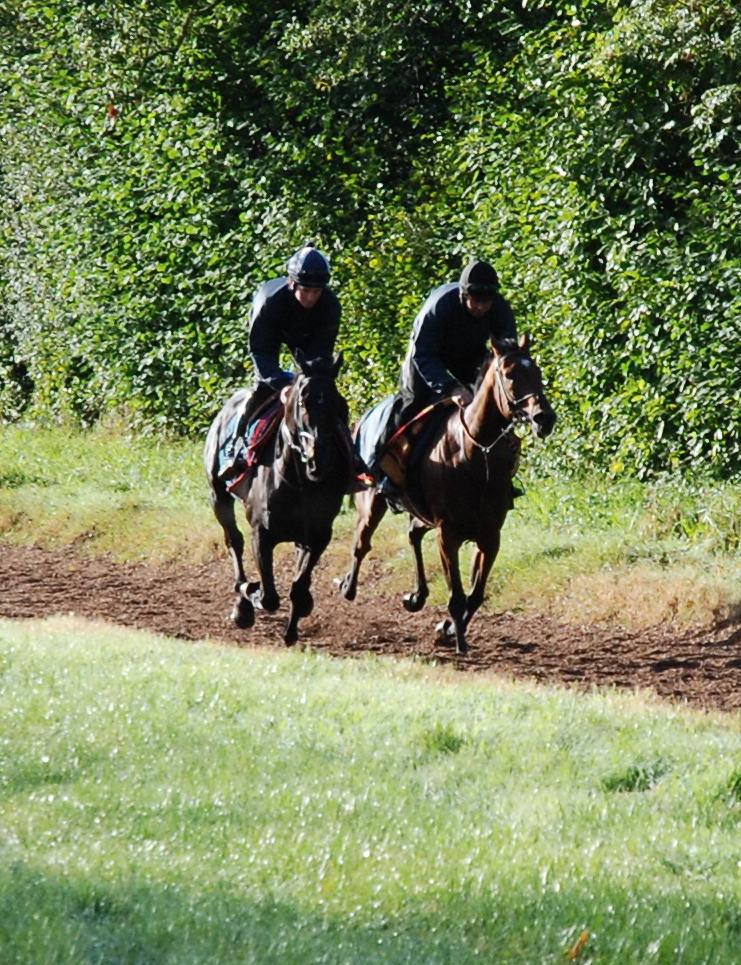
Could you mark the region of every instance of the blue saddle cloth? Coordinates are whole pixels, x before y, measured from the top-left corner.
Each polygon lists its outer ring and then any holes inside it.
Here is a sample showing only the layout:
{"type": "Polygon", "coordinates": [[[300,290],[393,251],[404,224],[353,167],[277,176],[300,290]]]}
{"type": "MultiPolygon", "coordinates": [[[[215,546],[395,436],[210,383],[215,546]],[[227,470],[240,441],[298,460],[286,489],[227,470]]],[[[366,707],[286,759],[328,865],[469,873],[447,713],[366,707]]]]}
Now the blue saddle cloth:
{"type": "Polygon", "coordinates": [[[240,416],[240,412],[238,409],[224,428],[218,452],[218,458],[219,472],[223,469],[226,464],[232,462],[235,454],[245,445],[244,438],[236,439],[235,437],[240,416]]]}
{"type": "Polygon", "coordinates": [[[277,394],[274,398],[268,399],[249,422],[243,435],[236,437],[241,410],[237,410],[226,425],[219,451],[219,469],[221,470],[227,462],[232,462],[235,456],[242,454],[248,467],[254,465],[258,462],[263,449],[273,434],[284,408],[277,394]]]}
{"type": "Polygon", "coordinates": [[[355,448],[357,453],[371,472],[377,469],[378,441],[382,436],[387,425],[393,414],[394,406],[398,399],[398,395],[392,395],[385,398],[363,414],[356,428],[354,435],[355,448]]]}

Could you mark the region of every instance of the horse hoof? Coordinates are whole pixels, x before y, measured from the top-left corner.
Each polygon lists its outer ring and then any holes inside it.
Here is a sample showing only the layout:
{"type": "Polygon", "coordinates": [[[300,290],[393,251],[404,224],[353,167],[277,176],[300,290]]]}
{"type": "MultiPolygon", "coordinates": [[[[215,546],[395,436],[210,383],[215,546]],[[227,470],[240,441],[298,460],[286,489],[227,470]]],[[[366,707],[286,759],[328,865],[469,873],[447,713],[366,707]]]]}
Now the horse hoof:
{"type": "Polygon", "coordinates": [[[452,621],[446,618],[438,623],[435,627],[435,643],[441,646],[457,646],[455,631],[452,621]]]}
{"type": "Polygon", "coordinates": [[[255,619],[255,612],[253,607],[249,601],[241,600],[240,603],[235,605],[231,614],[231,621],[240,629],[249,629],[254,625],[255,619]]]}
{"type": "Polygon", "coordinates": [[[418,593],[408,593],[403,596],[402,601],[404,608],[409,612],[419,612],[424,606],[426,600],[426,596],[418,593]]]}
{"type": "Polygon", "coordinates": [[[356,586],[354,586],[350,574],[347,574],[339,584],[340,592],[343,598],[351,602],[355,600],[356,596],[356,586]]]}
{"type": "Polygon", "coordinates": [[[291,647],[297,642],[298,638],[298,632],[297,628],[287,628],[284,634],[284,643],[286,647],[291,647]]]}
{"type": "Polygon", "coordinates": [[[279,609],[280,603],[280,597],[276,594],[273,596],[263,595],[260,601],[260,608],[267,612],[273,613],[279,609]]]}

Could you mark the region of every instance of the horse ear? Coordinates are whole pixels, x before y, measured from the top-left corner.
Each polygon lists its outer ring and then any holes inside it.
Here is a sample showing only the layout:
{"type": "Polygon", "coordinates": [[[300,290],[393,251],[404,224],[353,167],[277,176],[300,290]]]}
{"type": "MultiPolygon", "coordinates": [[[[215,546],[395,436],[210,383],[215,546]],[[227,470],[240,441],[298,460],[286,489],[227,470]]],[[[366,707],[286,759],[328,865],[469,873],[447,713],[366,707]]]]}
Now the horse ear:
{"type": "Polygon", "coordinates": [[[333,369],[332,368],[334,378],[336,378],[344,362],[343,352],[339,352],[336,356],[334,360],[333,369]]]}
{"type": "Polygon", "coordinates": [[[528,334],[521,334],[518,339],[518,344],[519,348],[526,352],[529,349],[530,345],[530,338],[528,334]]]}

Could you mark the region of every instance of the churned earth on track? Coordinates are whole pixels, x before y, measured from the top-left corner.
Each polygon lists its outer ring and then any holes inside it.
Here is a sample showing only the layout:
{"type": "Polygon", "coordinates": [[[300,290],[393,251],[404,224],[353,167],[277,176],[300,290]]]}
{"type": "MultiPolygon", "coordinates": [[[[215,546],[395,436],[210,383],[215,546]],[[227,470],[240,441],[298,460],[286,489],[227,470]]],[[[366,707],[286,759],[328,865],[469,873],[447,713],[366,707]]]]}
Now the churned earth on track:
{"type": "MultiPolygon", "coordinates": [[[[693,707],[726,711],[741,710],[741,622],[733,620],[691,628],[663,625],[637,630],[605,625],[567,624],[542,614],[479,611],[468,632],[470,651],[464,658],[435,643],[434,625],[446,615],[445,608],[431,606],[414,615],[403,610],[399,593],[390,593],[380,576],[380,568],[371,558],[366,562],[356,602],[350,603],[340,597],[335,581],[339,574],[320,564],[314,579],[315,612],[301,623],[299,644],[340,658],[368,653],[411,658],[451,666],[464,673],[491,673],[588,690],[593,687],[640,688],[693,707]]],[[[281,647],[285,605],[274,615],[258,612],[254,628],[240,631],[226,619],[232,605],[231,566],[226,559],[198,565],[173,564],[119,563],[105,557],[84,555],[73,547],[53,549],[2,544],[0,555],[0,617],[35,618],[57,614],[73,614],[189,640],[205,640],[237,646],[281,647]]],[[[279,592],[286,596],[290,580],[291,562],[286,557],[276,567],[279,592]]]]}

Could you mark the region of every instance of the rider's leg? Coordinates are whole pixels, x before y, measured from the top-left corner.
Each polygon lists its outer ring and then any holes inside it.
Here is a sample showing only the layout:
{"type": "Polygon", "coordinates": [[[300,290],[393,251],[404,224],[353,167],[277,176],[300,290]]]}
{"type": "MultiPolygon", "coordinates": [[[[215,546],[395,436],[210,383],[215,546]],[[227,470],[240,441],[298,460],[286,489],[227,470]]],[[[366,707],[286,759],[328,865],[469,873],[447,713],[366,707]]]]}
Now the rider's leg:
{"type": "Polygon", "coordinates": [[[245,396],[237,424],[229,444],[228,457],[219,474],[219,478],[228,480],[233,478],[246,468],[246,447],[244,443],[244,436],[251,418],[275,391],[270,385],[264,382],[258,382],[252,392],[245,396]]]}
{"type": "Polygon", "coordinates": [[[378,440],[376,447],[376,459],[373,472],[377,482],[377,492],[391,501],[400,499],[401,490],[379,466],[378,461],[386,445],[398,429],[413,418],[425,406],[412,397],[402,393],[397,396],[393,405],[387,422],[378,440]]]}

